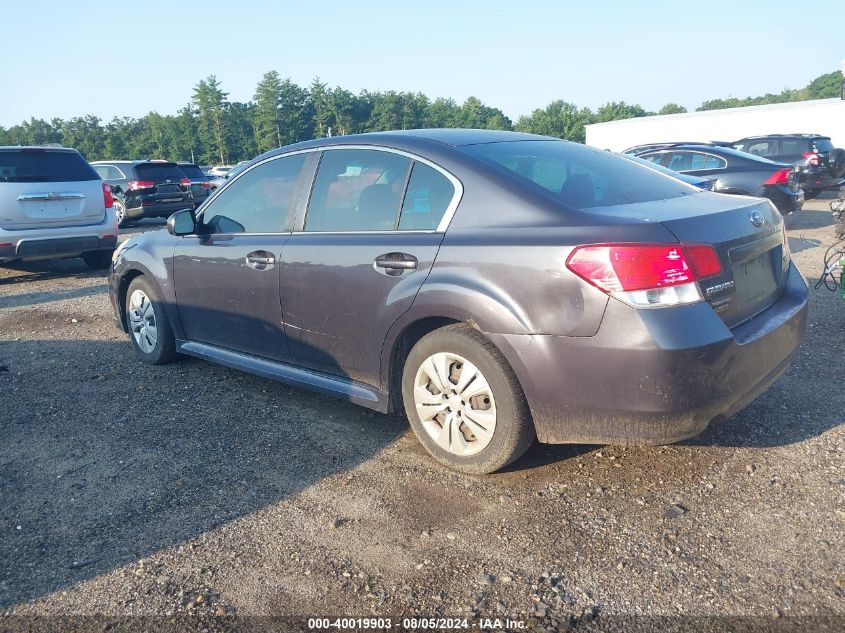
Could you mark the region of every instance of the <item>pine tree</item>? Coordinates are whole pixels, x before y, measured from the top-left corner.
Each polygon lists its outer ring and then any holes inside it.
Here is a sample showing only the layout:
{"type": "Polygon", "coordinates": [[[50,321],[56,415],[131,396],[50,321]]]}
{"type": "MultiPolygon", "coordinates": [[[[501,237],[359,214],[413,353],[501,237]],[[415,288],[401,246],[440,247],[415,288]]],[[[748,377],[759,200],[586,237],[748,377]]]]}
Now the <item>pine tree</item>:
{"type": "Polygon", "coordinates": [[[228,122],[225,116],[228,104],[228,93],[223,92],[218,81],[214,75],[210,75],[205,79],[200,81],[196,86],[193,93],[192,101],[196,108],[198,117],[198,132],[203,148],[201,160],[209,162],[213,162],[219,158],[221,164],[226,164],[228,149],[228,122]]]}
{"type": "Polygon", "coordinates": [[[259,153],[283,145],[281,126],[282,82],[277,71],[269,71],[263,75],[262,79],[257,85],[254,97],[255,106],[254,115],[254,132],[256,146],[259,153]]]}

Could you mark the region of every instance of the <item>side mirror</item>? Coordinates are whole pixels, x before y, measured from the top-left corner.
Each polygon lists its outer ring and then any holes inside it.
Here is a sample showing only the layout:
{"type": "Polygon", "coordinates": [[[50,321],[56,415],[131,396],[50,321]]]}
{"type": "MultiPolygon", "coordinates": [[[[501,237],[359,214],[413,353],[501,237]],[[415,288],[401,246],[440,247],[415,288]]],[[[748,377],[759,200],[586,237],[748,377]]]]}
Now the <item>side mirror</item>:
{"type": "Polygon", "coordinates": [[[176,236],[191,235],[196,233],[197,226],[196,217],[192,209],[182,209],[169,216],[167,220],[167,228],[169,233],[176,236]]]}

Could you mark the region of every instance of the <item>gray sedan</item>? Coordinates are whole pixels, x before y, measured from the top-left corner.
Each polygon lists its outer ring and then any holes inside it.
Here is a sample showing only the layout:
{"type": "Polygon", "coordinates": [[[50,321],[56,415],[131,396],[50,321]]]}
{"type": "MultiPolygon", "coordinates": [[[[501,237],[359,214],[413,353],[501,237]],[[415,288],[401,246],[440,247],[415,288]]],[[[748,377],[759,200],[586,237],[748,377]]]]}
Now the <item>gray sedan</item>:
{"type": "Polygon", "coordinates": [[[382,412],[404,410],[420,442],[436,459],[463,472],[490,473],[513,462],[536,440],[549,443],[667,443],[686,439],[734,413],[768,388],[786,369],[805,332],[807,284],[791,260],[779,211],[767,200],[702,191],[610,153],[542,136],[479,130],[420,130],[320,139],[275,150],[255,159],[196,210],[179,211],[168,219],[168,229],[131,237],[116,253],[109,286],[115,317],[143,362],[158,364],[187,354],[342,398],[382,412]]]}

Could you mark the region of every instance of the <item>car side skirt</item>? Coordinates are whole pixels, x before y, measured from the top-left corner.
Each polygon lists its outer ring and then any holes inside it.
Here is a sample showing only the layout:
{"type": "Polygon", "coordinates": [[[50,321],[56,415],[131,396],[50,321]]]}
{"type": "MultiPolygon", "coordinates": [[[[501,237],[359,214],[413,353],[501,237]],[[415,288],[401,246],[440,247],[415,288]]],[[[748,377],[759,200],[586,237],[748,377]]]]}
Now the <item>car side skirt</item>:
{"type": "Polygon", "coordinates": [[[305,369],[288,364],[256,357],[207,344],[192,341],[176,340],[176,346],[178,352],[267,378],[352,402],[383,413],[387,413],[389,396],[371,387],[347,378],[305,369]]]}

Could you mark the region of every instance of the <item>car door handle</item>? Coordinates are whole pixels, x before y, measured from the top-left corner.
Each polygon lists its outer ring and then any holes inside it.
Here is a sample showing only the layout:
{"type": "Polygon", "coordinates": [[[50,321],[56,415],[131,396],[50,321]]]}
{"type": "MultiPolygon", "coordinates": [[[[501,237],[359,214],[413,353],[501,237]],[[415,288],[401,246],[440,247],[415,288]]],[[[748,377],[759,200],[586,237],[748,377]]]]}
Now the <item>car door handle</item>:
{"type": "Polygon", "coordinates": [[[251,252],[245,257],[248,266],[261,270],[273,266],[275,263],[275,258],[271,253],[264,251],[251,252]]]}
{"type": "Polygon", "coordinates": [[[408,270],[415,270],[418,265],[418,261],[416,257],[405,253],[388,253],[379,256],[375,259],[374,264],[375,268],[379,271],[392,276],[399,275],[408,270]]]}

